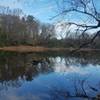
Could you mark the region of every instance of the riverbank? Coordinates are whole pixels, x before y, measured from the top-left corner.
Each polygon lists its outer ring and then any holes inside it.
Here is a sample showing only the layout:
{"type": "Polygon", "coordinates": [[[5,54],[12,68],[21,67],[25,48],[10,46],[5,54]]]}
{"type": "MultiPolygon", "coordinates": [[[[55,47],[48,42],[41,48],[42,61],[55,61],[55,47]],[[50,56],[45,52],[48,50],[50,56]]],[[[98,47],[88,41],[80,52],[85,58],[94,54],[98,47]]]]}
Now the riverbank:
{"type": "MultiPolygon", "coordinates": [[[[23,52],[21,53],[27,52],[25,53],[32,52],[41,52],[54,51],[72,51],[76,49],[70,48],[51,48],[43,47],[35,46],[37,47],[30,46],[26,46],[20,45],[22,46],[10,46],[4,47],[0,47],[0,51],[4,51],[13,52],[23,52]]],[[[86,48],[84,49],[83,49],[78,50],[84,52],[88,51],[92,51],[97,52],[95,51],[100,51],[100,49],[92,49],[86,48]]]]}

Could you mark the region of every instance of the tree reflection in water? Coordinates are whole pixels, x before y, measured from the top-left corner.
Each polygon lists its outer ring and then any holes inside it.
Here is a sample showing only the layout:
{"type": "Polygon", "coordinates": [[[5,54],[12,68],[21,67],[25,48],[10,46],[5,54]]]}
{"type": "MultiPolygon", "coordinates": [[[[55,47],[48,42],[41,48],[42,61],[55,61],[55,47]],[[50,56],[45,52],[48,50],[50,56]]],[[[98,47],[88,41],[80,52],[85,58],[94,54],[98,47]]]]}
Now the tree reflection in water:
{"type": "MultiPolygon", "coordinates": [[[[0,56],[0,90],[6,90],[10,87],[14,88],[14,87],[18,88],[21,87],[24,82],[31,81],[35,78],[41,74],[43,75],[43,74],[47,76],[49,72],[50,73],[52,72],[57,73],[64,73],[62,72],[68,73],[72,73],[85,74],[84,71],[85,68],[94,70],[97,66],[98,65],[100,65],[100,56],[95,55],[89,56],[91,55],[82,55],[68,56],[70,55],[64,56],[66,55],[61,56],[45,55],[27,54],[19,54],[15,53],[13,54],[5,53],[1,53],[0,56]],[[92,68],[90,65],[96,66],[92,68]]],[[[100,89],[100,84],[98,83],[98,86],[91,85],[88,79],[90,76],[87,75],[86,77],[75,77],[69,76],[72,78],[69,83],[70,84],[72,84],[73,88],[72,92],[65,88],[63,89],[56,87],[53,86],[51,90],[51,87],[48,94],[50,94],[52,98],[52,100],[62,100],[68,98],[77,98],[75,97],[82,98],[80,97],[84,98],[95,99],[95,96],[90,96],[87,91],[92,91],[93,94],[95,94],[99,93],[100,89]],[[59,99],[60,98],[62,99],[59,99]]],[[[59,87],[63,84],[58,83],[60,84],[59,87]]],[[[66,77],[67,78],[68,75],[66,75],[66,77]]],[[[67,80],[63,80],[64,82],[67,80]]],[[[68,85],[67,81],[66,84],[67,85],[68,85]]],[[[52,79],[54,77],[53,75],[52,79]]],[[[65,76],[61,76],[64,77],[65,77],[65,76]]],[[[55,81],[57,80],[52,80],[55,81]]],[[[100,82],[99,80],[97,81],[100,82]]],[[[97,69],[99,69],[98,67],[97,69]]],[[[94,73],[96,73],[95,71],[94,73]]],[[[47,80],[49,80],[48,78],[47,80]]]]}
{"type": "Polygon", "coordinates": [[[11,86],[11,85],[17,87],[19,86],[19,88],[21,84],[20,80],[23,81],[21,80],[26,81],[30,81],[34,79],[34,77],[41,73],[45,73],[50,72],[53,70],[52,67],[49,66],[50,61],[49,63],[48,60],[49,62],[49,58],[41,57],[42,62],[41,60],[41,62],[39,61],[40,59],[41,58],[35,57],[35,58],[34,60],[34,55],[28,54],[30,55],[24,54],[19,54],[9,55],[9,52],[8,54],[2,55],[0,57],[0,83],[6,87],[8,86],[6,85],[11,86]],[[36,64],[33,64],[33,60],[34,62],[35,60],[39,62],[36,64]]]}

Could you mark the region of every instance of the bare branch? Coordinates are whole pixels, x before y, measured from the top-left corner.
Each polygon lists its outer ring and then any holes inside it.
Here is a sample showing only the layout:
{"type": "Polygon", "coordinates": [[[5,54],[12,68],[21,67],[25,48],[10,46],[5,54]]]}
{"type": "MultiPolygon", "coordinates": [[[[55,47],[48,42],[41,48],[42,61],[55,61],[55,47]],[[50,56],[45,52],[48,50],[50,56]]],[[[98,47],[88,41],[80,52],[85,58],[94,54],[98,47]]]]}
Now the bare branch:
{"type": "Polygon", "coordinates": [[[97,11],[95,5],[94,6],[94,1],[92,0],[92,3],[95,15],[97,15],[97,11]]]}
{"type": "Polygon", "coordinates": [[[80,45],[78,49],[77,47],[77,49],[72,51],[71,53],[74,53],[78,51],[83,47],[88,45],[94,42],[96,38],[96,37],[100,35],[100,29],[92,38],[89,42],[85,42],[85,43],[80,45]]]}
{"type": "Polygon", "coordinates": [[[98,28],[98,25],[90,25],[80,24],[72,22],[67,22],[67,24],[72,25],[72,24],[78,26],[85,28],[98,28]]]}
{"type": "MultiPolygon", "coordinates": [[[[98,32],[98,28],[100,28],[100,18],[98,17],[99,15],[99,13],[96,8],[95,4],[93,0],[66,0],[62,2],[65,3],[66,3],[66,7],[64,8],[62,12],[55,16],[50,19],[52,19],[62,15],[72,14],[77,13],[75,14],[86,15],[86,19],[87,17],[89,21],[90,17],[91,18],[95,21],[94,24],[90,25],[92,24],[87,24],[88,23],[84,22],[85,24],[80,24],[82,23],[78,24],[80,23],[74,21],[73,23],[73,21],[69,22],[66,22],[66,25],[71,25],[69,26],[73,25],[77,26],[77,30],[75,26],[75,28],[74,32],[77,33],[79,32],[80,35],[80,31],[82,36],[83,35],[85,34],[85,33],[90,31],[91,29],[91,32],[93,28],[94,29],[96,30],[96,33],[94,33],[95,35],[87,41],[85,42],[84,40],[83,44],[79,45],[79,48],[75,50],[74,51],[74,52],[80,50],[81,48],[90,44],[93,43],[97,36],[100,35],[100,29],[98,32]],[[81,31],[80,30],[81,28],[81,31]]],[[[83,19],[85,19],[84,16],[83,19]]],[[[62,5],[63,7],[63,4],[62,5]]]]}
{"type": "Polygon", "coordinates": [[[83,11],[75,9],[70,9],[72,10],[66,10],[62,12],[66,13],[71,12],[76,12],[88,15],[95,19],[96,21],[100,21],[99,19],[92,14],[86,11],[83,11]]]}

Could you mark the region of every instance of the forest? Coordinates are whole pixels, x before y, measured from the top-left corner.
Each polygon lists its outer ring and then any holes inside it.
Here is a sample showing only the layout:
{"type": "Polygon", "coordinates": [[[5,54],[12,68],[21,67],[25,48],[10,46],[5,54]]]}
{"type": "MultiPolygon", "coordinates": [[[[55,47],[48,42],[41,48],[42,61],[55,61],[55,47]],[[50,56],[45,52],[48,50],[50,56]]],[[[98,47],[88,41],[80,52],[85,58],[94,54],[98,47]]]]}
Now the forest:
{"type": "MultiPolygon", "coordinates": [[[[92,37],[94,37],[96,33],[95,34],[91,34],[88,32],[84,32],[84,34],[80,34],[83,32],[79,31],[74,31],[72,32],[67,30],[67,28],[64,34],[66,35],[64,37],[60,36],[60,38],[57,37],[57,25],[55,24],[49,23],[45,23],[41,22],[36,18],[32,15],[23,15],[23,11],[20,9],[11,9],[8,7],[2,7],[1,5],[0,10],[0,45],[1,47],[8,46],[12,46],[25,45],[34,46],[51,47],[56,47],[61,48],[59,47],[73,48],[77,48],[81,46],[82,45],[85,45],[83,46],[81,47],[86,48],[100,49],[100,35],[96,36],[95,41],[94,41],[90,43],[87,42],[91,41],[92,37]],[[83,44],[88,44],[86,45],[83,44]]],[[[64,24],[66,24],[65,22],[64,24]]]]}

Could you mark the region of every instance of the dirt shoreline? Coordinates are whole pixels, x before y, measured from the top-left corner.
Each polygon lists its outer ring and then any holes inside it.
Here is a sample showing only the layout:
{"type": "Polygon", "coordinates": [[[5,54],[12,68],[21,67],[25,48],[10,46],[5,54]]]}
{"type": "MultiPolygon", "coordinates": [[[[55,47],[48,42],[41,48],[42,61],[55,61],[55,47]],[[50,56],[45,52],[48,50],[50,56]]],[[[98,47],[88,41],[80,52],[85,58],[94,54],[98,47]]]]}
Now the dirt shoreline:
{"type": "MultiPolygon", "coordinates": [[[[0,51],[4,51],[13,52],[23,52],[21,53],[26,52],[26,53],[31,52],[41,52],[54,51],[71,51],[76,49],[70,48],[50,48],[42,47],[36,46],[38,47],[28,46],[7,46],[5,47],[0,47],[0,51]]],[[[100,49],[94,49],[84,48],[86,49],[81,49],[78,51],[89,52],[87,51],[92,51],[96,52],[96,51],[100,52],[100,49]]]]}

